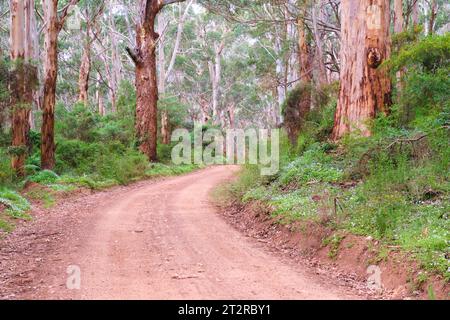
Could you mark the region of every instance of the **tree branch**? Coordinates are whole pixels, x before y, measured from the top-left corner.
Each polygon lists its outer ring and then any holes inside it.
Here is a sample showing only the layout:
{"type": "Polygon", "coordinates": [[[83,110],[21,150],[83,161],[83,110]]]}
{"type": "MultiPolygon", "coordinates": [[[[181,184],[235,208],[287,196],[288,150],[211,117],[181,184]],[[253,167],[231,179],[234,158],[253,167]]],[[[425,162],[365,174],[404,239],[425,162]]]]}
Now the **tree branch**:
{"type": "Polygon", "coordinates": [[[175,3],[183,2],[186,0],[162,0],[161,3],[161,7],[163,7],[167,5],[175,3]]]}
{"type": "Polygon", "coordinates": [[[193,3],[193,0],[190,0],[178,24],[177,34],[175,44],[172,55],[170,63],[166,73],[166,77],[165,80],[166,82],[169,78],[171,74],[175,64],[178,53],[182,35],[186,18],[190,8],[193,3]]]}
{"type": "Polygon", "coordinates": [[[70,0],[70,1],[60,12],[58,24],[59,24],[59,30],[61,30],[64,25],[65,21],[67,18],[69,11],[71,7],[78,4],[80,0],[70,0]]]}
{"type": "Polygon", "coordinates": [[[141,60],[138,53],[135,49],[131,49],[130,47],[126,47],[126,50],[128,54],[133,61],[136,65],[140,65],[141,64],[141,60]]]}

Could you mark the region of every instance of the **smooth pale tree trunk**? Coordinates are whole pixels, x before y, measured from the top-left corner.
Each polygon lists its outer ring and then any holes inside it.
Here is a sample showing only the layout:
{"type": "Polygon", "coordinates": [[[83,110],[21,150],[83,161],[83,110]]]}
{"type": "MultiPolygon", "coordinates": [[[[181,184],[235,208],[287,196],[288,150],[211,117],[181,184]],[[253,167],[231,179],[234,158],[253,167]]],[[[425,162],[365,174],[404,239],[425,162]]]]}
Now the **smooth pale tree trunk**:
{"type": "Polygon", "coordinates": [[[100,73],[97,73],[97,74],[96,93],[95,93],[97,105],[97,109],[100,116],[104,116],[106,114],[105,109],[103,98],[103,96],[100,90],[100,87],[101,77],[100,73]]]}
{"type": "MultiPolygon", "coordinates": [[[[110,96],[111,106],[111,110],[114,114],[117,110],[117,93],[119,89],[120,84],[122,80],[122,74],[123,66],[119,49],[120,48],[118,42],[115,32],[111,32],[110,36],[111,44],[111,61],[112,63],[111,70],[108,75],[109,77],[110,96]]],[[[110,15],[109,20],[109,24],[112,30],[117,30],[116,25],[114,19],[112,15],[110,15]]]]}
{"type": "MultiPolygon", "coordinates": [[[[113,69],[115,67],[110,65],[115,63],[113,62],[109,63],[110,57],[106,55],[107,49],[100,41],[96,41],[92,43],[94,50],[98,56],[103,63],[105,71],[106,71],[103,77],[101,73],[97,73],[96,98],[97,107],[99,114],[104,115],[106,114],[106,109],[104,105],[104,100],[101,92],[100,91],[100,82],[107,83],[108,91],[111,104],[111,110],[114,114],[115,110],[115,106],[116,102],[115,95],[113,69]],[[103,78],[106,76],[106,79],[103,78]]],[[[113,57],[114,53],[110,56],[113,57]]],[[[110,49],[114,50],[113,48],[110,49]]]]}
{"type": "MultiPolygon", "coordinates": [[[[302,86],[310,86],[312,79],[312,69],[310,57],[309,52],[309,48],[306,35],[307,27],[303,19],[299,17],[298,22],[298,38],[300,73],[300,80],[302,86]]],[[[311,96],[304,96],[299,103],[299,111],[301,118],[309,112],[311,108],[311,96]]]]}
{"type": "Polygon", "coordinates": [[[214,50],[214,61],[209,61],[208,63],[211,82],[212,88],[212,110],[213,114],[212,118],[214,123],[217,124],[220,122],[219,105],[220,88],[221,76],[222,65],[221,64],[222,55],[224,48],[225,43],[223,39],[220,44],[215,43],[214,50]]]}
{"type": "Polygon", "coordinates": [[[190,0],[187,5],[183,14],[178,23],[176,40],[175,43],[171,59],[166,74],[165,72],[166,82],[170,79],[170,77],[172,72],[175,65],[177,55],[178,55],[180,45],[186,19],[190,9],[194,1],[195,0],[190,0]]]}
{"type": "Polygon", "coordinates": [[[277,104],[274,105],[273,116],[273,120],[276,127],[278,127],[283,121],[281,114],[282,106],[286,98],[287,93],[286,91],[286,87],[282,80],[285,79],[285,71],[286,73],[285,66],[283,61],[282,52],[282,39],[279,30],[276,30],[275,39],[275,51],[277,55],[276,64],[276,75],[277,83],[276,88],[277,104]]]}
{"type": "Polygon", "coordinates": [[[25,32],[28,38],[27,43],[25,49],[25,57],[29,57],[29,60],[33,61],[35,75],[34,73],[33,75],[35,83],[31,86],[32,88],[32,102],[29,119],[30,129],[35,129],[35,116],[33,110],[33,103],[38,110],[40,109],[40,92],[38,84],[38,79],[40,79],[39,72],[39,68],[37,63],[40,59],[39,48],[39,36],[37,28],[36,14],[35,7],[35,0],[26,0],[25,3],[25,32]]]}
{"type": "Polygon", "coordinates": [[[316,44],[316,50],[315,54],[316,58],[316,64],[318,68],[318,83],[320,87],[328,83],[327,74],[326,68],[324,62],[323,45],[320,33],[318,27],[318,15],[320,15],[322,1],[318,1],[317,3],[313,5],[312,11],[313,29],[314,40],[316,44]]]}
{"type": "MultiPolygon", "coordinates": [[[[187,5],[178,23],[177,34],[171,58],[167,71],[167,73],[165,69],[165,61],[164,48],[165,40],[160,42],[159,50],[158,55],[159,53],[160,79],[160,93],[165,94],[166,83],[169,79],[175,65],[176,58],[178,54],[186,18],[193,3],[193,0],[190,0],[187,5]]],[[[170,137],[171,133],[170,122],[169,114],[167,110],[162,110],[161,115],[161,129],[162,143],[166,145],[170,143],[170,137]]],[[[160,15],[158,20],[159,32],[161,34],[166,23],[163,15],[160,15]]]]}
{"type": "Polygon", "coordinates": [[[85,43],[83,48],[83,52],[80,69],[79,78],[79,96],[78,101],[83,103],[84,105],[88,105],[88,99],[89,79],[91,68],[91,49],[90,30],[90,26],[88,21],[86,29],[85,43]]]}
{"type": "MultiPolygon", "coordinates": [[[[292,89],[295,85],[299,78],[298,56],[298,52],[294,50],[290,50],[288,56],[286,63],[288,72],[286,72],[286,81],[288,90],[292,89]]],[[[284,11],[284,15],[287,21],[286,23],[287,37],[287,42],[297,43],[298,39],[297,28],[297,21],[292,18],[292,13],[289,11],[287,5],[284,11]]],[[[297,0],[288,0],[288,5],[292,7],[296,5],[297,0]]]]}
{"type": "Polygon", "coordinates": [[[403,0],[394,0],[394,13],[395,17],[394,24],[394,32],[397,33],[401,33],[403,30],[404,21],[403,14],[403,0]]]}
{"type": "Polygon", "coordinates": [[[417,0],[414,4],[412,10],[412,20],[413,26],[415,26],[419,25],[419,0],[417,0]]]}
{"type": "Polygon", "coordinates": [[[390,23],[389,0],[343,0],[341,4],[341,73],[340,77],[341,85],[332,138],[337,140],[347,133],[357,131],[366,137],[371,134],[369,121],[375,118],[377,112],[386,112],[391,102],[391,85],[389,77],[386,71],[377,67],[390,56],[390,46],[389,29],[390,23]]]}
{"type": "Polygon", "coordinates": [[[229,125],[230,129],[234,129],[236,128],[235,115],[235,104],[233,103],[228,106],[227,115],[228,113],[229,125]]]}
{"type": "MultiPolygon", "coordinates": [[[[158,49],[158,56],[159,78],[159,91],[160,95],[164,96],[166,92],[166,71],[165,67],[166,63],[165,56],[165,39],[160,38],[158,49]]],[[[168,145],[170,142],[170,132],[169,115],[167,109],[163,109],[161,112],[161,139],[163,144],[168,145]]],[[[166,26],[166,22],[165,15],[161,12],[158,16],[158,32],[161,36],[166,26]]]]}
{"type": "MultiPolygon", "coordinates": [[[[404,21],[403,10],[403,0],[394,0],[394,33],[399,33],[403,32],[404,21]]],[[[397,81],[397,90],[402,93],[403,87],[402,79],[405,72],[403,69],[396,73],[397,81]]]]}
{"type": "Polygon", "coordinates": [[[136,67],[136,80],[135,78],[137,93],[136,116],[136,133],[140,147],[140,151],[147,156],[150,161],[157,161],[157,120],[158,84],[157,77],[156,46],[159,35],[155,31],[155,24],[157,15],[162,9],[166,5],[177,2],[182,2],[185,0],[141,0],[139,3],[139,16],[136,29],[136,48],[127,50],[134,62],[136,67]]]}

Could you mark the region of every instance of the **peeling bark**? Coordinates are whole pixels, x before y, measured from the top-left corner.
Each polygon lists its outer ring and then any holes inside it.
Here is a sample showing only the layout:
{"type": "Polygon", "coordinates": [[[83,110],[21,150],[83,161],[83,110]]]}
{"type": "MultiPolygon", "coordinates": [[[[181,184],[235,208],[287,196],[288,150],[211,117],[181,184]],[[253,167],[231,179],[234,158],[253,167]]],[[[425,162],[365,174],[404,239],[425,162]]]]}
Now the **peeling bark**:
{"type": "Polygon", "coordinates": [[[163,1],[151,0],[140,0],[139,18],[136,29],[136,48],[127,50],[134,62],[136,67],[136,80],[135,78],[137,93],[136,120],[136,133],[140,147],[140,151],[147,156],[149,160],[153,162],[157,161],[157,116],[158,88],[156,54],[156,47],[159,36],[155,31],[155,23],[157,15],[165,5],[176,2],[182,2],[185,0],[167,0],[163,1]]]}
{"type": "Polygon", "coordinates": [[[78,0],[71,0],[68,5],[64,8],[58,17],[58,0],[43,0],[43,6],[45,26],[44,46],[46,54],[44,64],[43,114],[41,132],[41,168],[52,170],[55,165],[55,153],[56,147],[54,139],[54,125],[56,97],[56,91],[58,64],[58,36],[62,28],[67,17],[70,6],[78,3],[78,0]]]}
{"type": "Polygon", "coordinates": [[[11,60],[14,64],[13,69],[13,80],[10,86],[11,95],[12,117],[12,147],[18,148],[22,148],[21,152],[13,156],[11,164],[13,169],[20,175],[24,175],[24,167],[26,156],[25,150],[29,128],[28,123],[29,112],[28,107],[24,105],[25,101],[25,71],[24,67],[25,59],[25,5],[23,1],[13,0],[11,3],[11,24],[10,37],[11,47],[10,56],[11,60]]]}
{"type": "Polygon", "coordinates": [[[388,0],[343,0],[341,4],[341,34],[342,38],[341,59],[342,66],[340,79],[341,83],[338,105],[335,117],[335,123],[332,136],[335,140],[350,132],[359,131],[362,135],[367,136],[371,135],[369,121],[375,118],[377,112],[386,112],[391,102],[391,85],[389,77],[386,71],[378,68],[381,63],[390,56],[390,40],[389,36],[390,16],[388,0]]]}
{"type": "Polygon", "coordinates": [[[11,121],[12,127],[12,146],[16,149],[11,161],[12,168],[21,176],[25,175],[24,167],[29,144],[30,118],[31,109],[33,101],[33,87],[37,77],[37,70],[31,63],[34,54],[31,24],[34,23],[33,17],[34,13],[34,0],[27,0],[23,1],[15,0],[11,0],[11,21],[10,40],[11,44],[10,57],[13,64],[13,68],[12,72],[13,76],[10,88],[11,95],[12,117],[11,121]]]}
{"type": "Polygon", "coordinates": [[[57,0],[46,0],[43,2],[44,6],[44,14],[46,23],[45,30],[45,37],[44,44],[46,54],[44,64],[44,85],[43,108],[43,119],[41,131],[41,165],[42,169],[53,169],[55,165],[55,157],[54,153],[56,148],[54,138],[54,116],[56,100],[56,90],[58,59],[58,52],[57,41],[59,30],[59,23],[57,13],[57,0]]]}
{"type": "Polygon", "coordinates": [[[91,41],[89,35],[90,31],[90,27],[88,22],[86,33],[86,36],[81,63],[79,77],[79,98],[78,100],[86,105],[88,104],[88,98],[89,80],[91,65],[91,41]]]}

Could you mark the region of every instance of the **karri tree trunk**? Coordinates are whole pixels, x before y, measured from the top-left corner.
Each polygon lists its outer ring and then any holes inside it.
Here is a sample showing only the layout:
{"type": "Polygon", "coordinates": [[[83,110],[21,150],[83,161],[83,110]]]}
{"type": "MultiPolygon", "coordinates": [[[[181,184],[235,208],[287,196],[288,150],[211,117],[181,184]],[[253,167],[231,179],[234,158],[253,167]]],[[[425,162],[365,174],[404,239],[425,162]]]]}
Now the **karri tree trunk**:
{"type": "Polygon", "coordinates": [[[43,118],[41,130],[41,165],[42,169],[53,169],[55,165],[55,150],[56,148],[54,138],[54,116],[56,100],[57,69],[58,67],[58,51],[57,42],[59,30],[57,11],[57,1],[53,0],[44,0],[44,18],[46,22],[45,31],[45,50],[46,54],[44,64],[44,80],[43,113],[43,118]]]}
{"type": "MultiPolygon", "coordinates": [[[[114,31],[110,33],[111,51],[111,63],[112,61],[111,71],[107,73],[109,80],[109,89],[111,105],[111,110],[114,114],[117,110],[117,94],[121,81],[122,81],[123,65],[121,58],[119,42],[117,38],[116,33],[117,28],[114,19],[113,15],[110,15],[108,21],[110,28],[114,31]]],[[[105,69],[109,70],[109,66],[105,69]]],[[[105,66],[108,64],[106,62],[105,66]]]]}
{"type": "Polygon", "coordinates": [[[33,84],[36,80],[36,74],[37,70],[31,63],[33,56],[33,45],[32,32],[26,32],[31,30],[31,23],[33,23],[34,5],[34,0],[11,0],[10,4],[11,16],[10,41],[11,44],[10,57],[13,64],[13,80],[10,87],[11,95],[12,119],[12,146],[14,149],[14,153],[11,164],[13,169],[21,176],[25,174],[24,166],[26,158],[29,133],[30,129],[30,115],[33,99],[33,84]]]}
{"type": "Polygon", "coordinates": [[[430,15],[428,25],[429,23],[428,30],[428,35],[433,35],[434,31],[437,14],[437,1],[435,0],[431,0],[430,7],[430,15]]]}
{"type": "Polygon", "coordinates": [[[403,30],[404,21],[403,12],[403,0],[394,0],[394,32],[397,33],[401,33],[403,30]]]}
{"type": "Polygon", "coordinates": [[[101,116],[105,116],[106,112],[105,113],[105,108],[104,104],[103,97],[100,84],[102,80],[101,77],[100,73],[98,71],[97,75],[96,90],[95,94],[97,107],[98,113],[101,116]]]}
{"type": "MultiPolygon", "coordinates": [[[[300,73],[300,77],[301,85],[307,87],[311,85],[312,79],[312,69],[310,55],[309,53],[310,51],[307,40],[307,26],[302,16],[301,18],[298,19],[298,47],[299,55],[300,73]]],[[[311,106],[311,96],[304,96],[299,103],[299,109],[300,117],[302,117],[310,112],[311,106]]],[[[304,17],[306,14],[306,9],[303,13],[304,17]]]]}
{"type": "MultiPolygon", "coordinates": [[[[92,32],[95,34],[96,21],[100,15],[103,11],[104,7],[104,2],[99,2],[99,7],[96,13],[91,16],[91,11],[87,8],[85,10],[86,29],[85,31],[83,51],[80,68],[79,79],[78,83],[79,85],[79,97],[78,101],[84,104],[84,105],[88,105],[88,101],[89,97],[88,93],[89,89],[89,82],[91,70],[91,55],[92,43],[95,37],[91,37],[91,30],[95,30],[92,32]]],[[[113,50],[117,51],[117,43],[113,40],[115,40],[115,34],[113,30],[110,34],[113,50]]],[[[113,65],[115,66],[120,64],[114,59],[112,59],[113,65]]],[[[113,106],[115,101],[112,98],[113,106]]],[[[112,17],[109,18],[112,20],[112,17]]]]}
{"type": "MultiPolygon", "coordinates": [[[[166,83],[169,79],[175,65],[176,58],[178,54],[179,49],[184,28],[185,21],[189,12],[189,10],[193,3],[193,0],[190,0],[187,5],[182,16],[180,18],[178,24],[176,40],[170,61],[167,71],[165,69],[165,63],[164,48],[165,40],[160,42],[159,55],[160,59],[159,63],[160,71],[160,91],[163,95],[165,93],[165,89],[166,83]]],[[[161,129],[162,143],[166,145],[170,143],[171,128],[170,123],[170,118],[169,114],[167,110],[162,110],[161,117],[161,129]]],[[[158,20],[159,30],[160,34],[162,32],[165,26],[165,20],[163,15],[161,15],[158,20]]]]}
{"type": "Polygon", "coordinates": [[[314,39],[316,46],[315,57],[316,55],[316,64],[318,68],[318,84],[321,86],[328,84],[326,65],[325,67],[325,58],[323,53],[323,49],[322,36],[319,31],[318,24],[318,15],[320,15],[322,6],[323,6],[322,1],[317,1],[317,3],[313,5],[312,9],[313,33],[314,39]]]}
{"type": "MultiPolygon", "coordinates": [[[[160,39],[158,49],[158,55],[159,77],[159,92],[163,97],[166,92],[166,71],[165,67],[166,63],[165,54],[165,39],[160,39]]],[[[162,143],[166,145],[170,144],[170,127],[169,114],[167,109],[163,109],[161,112],[161,135],[162,143]]],[[[158,14],[158,32],[161,36],[166,26],[166,20],[164,14],[158,14]]]]}
{"type": "Polygon", "coordinates": [[[235,111],[235,105],[236,104],[232,103],[228,106],[227,114],[228,114],[229,123],[229,127],[230,129],[234,129],[236,128],[235,111]]]}
{"type": "Polygon", "coordinates": [[[286,89],[286,85],[283,80],[286,74],[285,65],[283,61],[283,40],[279,30],[275,28],[275,34],[274,47],[277,57],[275,62],[276,66],[276,92],[277,102],[274,106],[273,113],[273,121],[275,126],[278,127],[284,120],[282,116],[282,107],[287,95],[286,89]]]}
{"type": "Polygon", "coordinates": [[[89,21],[87,22],[86,31],[85,42],[84,44],[82,57],[79,76],[79,102],[83,103],[84,105],[88,105],[88,100],[89,80],[91,68],[91,51],[90,28],[89,21]]]}
{"type": "Polygon", "coordinates": [[[72,0],[67,4],[58,16],[58,0],[43,0],[43,6],[45,26],[44,33],[44,45],[46,54],[44,64],[44,78],[43,101],[42,111],[43,115],[41,131],[41,168],[52,170],[55,165],[55,151],[56,147],[54,137],[54,116],[56,100],[56,90],[58,66],[58,36],[62,28],[67,17],[70,6],[77,4],[79,0],[72,0]]]}
{"type": "Polygon", "coordinates": [[[222,55],[225,45],[223,38],[220,44],[214,43],[214,61],[209,61],[208,64],[210,77],[212,88],[212,100],[213,122],[214,124],[218,124],[220,121],[219,107],[220,91],[220,85],[222,77],[222,55]]]}
{"type": "MultiPolygon", "coordinates": [[[[403,6],[403,0],[394,0],[394,33],[399,33],[403,32],[404,25],[403,6]]],[[[401,93],[403,89],[403,83],[402,79],[405,73],[405,69],[401,69],[396,75],[397,79],[397,89],[399,93],[401,93]]]]}
{"type": "MultiPolygon", "coordinates": [[[[25,2],[25,30],[26,38],[25,57],[28,62],[29,70],[31,73],[28,78],[30,84],[29,88],[33,91],[26,91],[32,95],[30,104],[29,121],[30,129],[35,129],[35,116],[33,112],[34,105],[39,110],[39,95],[40,93],[38,83],[39,78],[40,80],[39,74],[38,61],[40,61],[39,46],[39,36],[37,24],[37,20],[35,6],[35,0],[29,0],[25,2]]],[[[32,148],[31,142],[28,138],[29,148],[32,148]]]]}
{"type": "Polygon", "coordinates": [[[310,61],[309,48],[307,40],[307,27],[303,19],[299,17],[298,22],[298,45],[300,72],[300,78],[301,82],[306,83],[310,83],[312,79],[312,70],[310,61]]]}
{"type": "Polygon", "coordinates": [[[341,56],[341,72],[340,77],[341,85],[332,138],[337,140],[347,133],[356,131],[367,137],[371,134],[370,125],[370,120],[374,119],[378,112],[387,112],[388,108],[391,103],[391,85],[389,77],[385,70],[378,68],[382,62],[390,57],[390,40],[389,33],[390,19],[389,0],[343,0],[341,4],[341,35],[342,39],[341,56]]]}
{"type": "Polygon", "coordinates": [[[132,49],[126,48],[134,62],[136,67],[136,79],[135,79],[137,94],[136,117],[136,134],[140,147],[140,151],[146,155],[151,162],[157,161],[157,118],[158,114],[157,110],[158,94],[157,69],[156,56],[156,46],[159,35],[155,31],[155,24],[157,15],[163,8],[166,5],[177,2],[182,2],[185,0],[140,0],[139,5],[139,15],[136,30],[136,48],[132,49]]]}
{"type": "Polygon", "coordinates": [[[419,25],[419,1],[417,1],[413,3],[412,12],[412,22],[414,27],[418,25],[419,25]]]}

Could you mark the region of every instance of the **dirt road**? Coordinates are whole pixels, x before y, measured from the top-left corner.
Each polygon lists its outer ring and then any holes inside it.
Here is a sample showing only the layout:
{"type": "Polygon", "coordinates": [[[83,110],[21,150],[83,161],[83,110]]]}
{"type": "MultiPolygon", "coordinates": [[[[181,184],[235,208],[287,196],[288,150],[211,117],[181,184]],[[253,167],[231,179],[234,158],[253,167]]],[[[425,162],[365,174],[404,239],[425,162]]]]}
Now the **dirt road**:
{"type": "MultiPolygon", "coordinates": [[[[326,283],[311,272],[289,263],[265,250],[261,244],[240,234],[218,215],[209,200],[209,193],[216,186],[235,174],[237,167],[213,167],[184,176],[164,180],[143,182],[133,187],[98,194],[78,199],[76,203],[55,208],[51,214],[42,218],[47,232],[42,235],[42,226],[33,231],[18,230],[18,236],[26,242],[31,233],[35,242],[26,247],[19,245],[8,250],[16,251],[17,257],[9,257],[9,261],[15,259],[21,265],[3,264],[2,274],[4,287],[3,297],[11,298],[72,299],[346,299],[354,297],[341,288],[326,283]],[[67,290],[68,266],[79,269],[81,282],[80,290],[67,290]],[[9,296],[7,289],[13,286],[27,288],[9,296]],[[58,223],[52,222],[58,214],[72,217],[64,221],[62,216],[58,223]],[[37,250],[37,254],[26,254],[27,249],[32,252],[37,250]],[[13,270],[8,274],[4,269],[13,270]]],[[[7,248],[15,241],[10,239],[3,248],[7,248]]],[[[3,249],[3,258],[8,255],[3,249]]]]}

